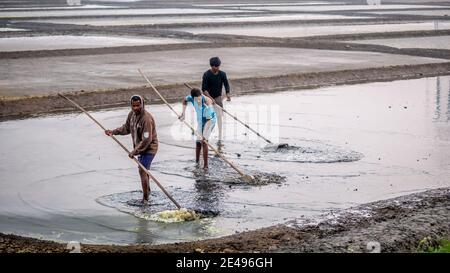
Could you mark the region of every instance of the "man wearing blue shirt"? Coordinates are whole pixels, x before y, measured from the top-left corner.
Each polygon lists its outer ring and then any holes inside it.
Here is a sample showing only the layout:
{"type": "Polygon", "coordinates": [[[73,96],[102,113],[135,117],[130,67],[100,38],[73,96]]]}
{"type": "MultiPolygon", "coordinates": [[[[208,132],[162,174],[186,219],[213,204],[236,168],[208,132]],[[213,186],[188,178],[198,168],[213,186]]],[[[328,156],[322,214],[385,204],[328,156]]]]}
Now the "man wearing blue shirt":
{"type": "Polygon", "coordinates": [[[193,88],[191,91],[191,95],[185,97],[182,102],[183,106],[182,113],[179,118],[182,122],[185,118],[185,113],[188,102],[192,103],[197,115],[197,130],[198,134],[196,142],[196,163],[199,165],[200,153],[203,146],[203,153],[204,169],[208,169],[208,144],[202,139],[208,140],[213,130],[216,123],[216,114],[213,107],[212,108],[213,102],[210,98],[202,94],[201,90],[197,88],[193,88]]]}

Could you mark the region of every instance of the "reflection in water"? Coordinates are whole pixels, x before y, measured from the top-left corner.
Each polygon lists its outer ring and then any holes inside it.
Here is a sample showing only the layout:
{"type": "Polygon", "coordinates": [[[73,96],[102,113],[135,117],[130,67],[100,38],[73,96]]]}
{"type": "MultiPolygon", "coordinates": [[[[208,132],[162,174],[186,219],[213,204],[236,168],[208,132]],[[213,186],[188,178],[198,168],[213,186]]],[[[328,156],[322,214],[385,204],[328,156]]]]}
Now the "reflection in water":
{"type": "Polygon", "coordinates": [[[443,81],[440,76],[436,77],[436,87],[435,110],[435,115],[434,120],[437,121],[444,121],[448,122],[450,119],[450,79],[446,78],[445,77],[443,81]]]}
{"type": "MultiPolygon", "coordinates": [[[[447,109],[446,113],[447,117],[447,121],[449,121],[450,119],[450,79],[448,80],[447,95],[447,109]]],[[[439,80],[439,77],[438,78],[439,80]]]]}
{"type": "Polygon", "coordinates": [[[440,77],[437,77],[436,80],[436,109],[435,113],[436,113],[435,119],[438,120],[440,119],[440,111],[441,113],[440,104],[440,96],[441,90],[440,81],[440,77]]]}
{"type": "Polygon", "coordinates": [[[219,207],[221,192],[221,188],[218,184],[208,180],[197,179],[195,183],[195,188],[197,191],[197,195],[195,199],[197,206],[195,206],[201,208],[209,206],[215,208],[219,207]]]}
{"type": "Polygon", "coordinates": [[[139,219],[137,223],[137,231],[136,242],[134,243],[140,244],[147,243],[151,244],[154,240],[155,236],[150,232],[149,227],[149,221],[143,219],[139,219]]]}
{"type": "Polygon", "coordinates": [[[221,205],[221,201],[224,197],[224,193],[223,184],[218,181],[212,180],[205,176],[204,172],[194,172],[195,182],[194,186],[196,191],[195,193],[196,195],[194,202],[195,202],[195,208],[205,211],[220,211],[221,205]]]}

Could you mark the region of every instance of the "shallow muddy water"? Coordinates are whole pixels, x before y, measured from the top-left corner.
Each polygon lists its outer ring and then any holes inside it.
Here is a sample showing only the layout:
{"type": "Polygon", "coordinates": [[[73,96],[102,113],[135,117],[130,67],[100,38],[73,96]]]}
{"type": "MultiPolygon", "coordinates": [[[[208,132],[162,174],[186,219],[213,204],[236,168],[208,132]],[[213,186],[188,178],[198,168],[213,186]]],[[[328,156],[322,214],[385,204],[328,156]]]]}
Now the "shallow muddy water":
{"type": "Polygon", "coordinates": [[[199,41],[179,39],[152,37],[140,38],[136,37],[116,36],[84,36],[62,35],[60,36],[45,36],[25,37],[1,38],[0,51],[6,51],[4,52],[12,51],[45,50],[71,49],[84,48],[99,48],[123,46],[136,46],[160,44],[194,43],[199,41]]]}
{"type": "Polygon", "coordinates": [[[262,27],[258,26],[242,26],[218,27],[210,28],[206,27],[188,28],[181,28],[178,30],[189,32],[195,34],[214,34],[241,35],[251,36],[274,37],[303,37],[327,35],[339,35],[350,34],[388,32],[413,31],[430,30],[442,30],[450,28],[450,23],[446,22],[440,22],[437,24],[431,22],[398,23],[400,24],[372,24],[350,25],[343,25],[311,26],[307,25],[271,26],[266,26],[262,27]]]}
{"type": "Polygon", "coordinates": [[[0,27],[0,32],[4,32],[19,31],[26,31],[25,29],[11,28],[0,27]]]}
{"type": "Polygon", "coordinates": [[[371,18],[367,16],[351,16],[327,14],[290,14],[288,15],[262,15],[252,16],[248,15],[216,16],[210,17],[212,16],[172,16],[150,17],[115,18],[114,19],[108,18],[97,18],[75,19],[60,19],[38,20],[34,22],[40,22],[60,24],[69,24],[84,25],[103,26],[126,25],[143,25],[166,24],[206,23],[219,23],[240,22],[244,23],[249,22],[268,22],[279,21],[302,20],[321,20],[344,19],[371,18]]]}
{"type": "MultiPolygon", "coordinates": [[[[239,180],[237,173],[211,154],[209,171],[205,172],[194,164],[194,143],[190,131],[182,126],[164,105],[150,105],[146,108],[155,116],[161,146],[151,168],[152,172],[183,207],[218,212],[200,220],[178,223],[163,223],[147,220],[148,215],[156,211],[176,208],[152,182],[151,207],[143,208],[132,204],[141,197],[137,168],[122,150],[83,114],[76,113],[0,122],[0,232],[64,241],[75,240],[87,243],[109,243],[120,244],[143,243],[153,244],[210,238],[285,222],[303,217],[313,218],[332,209],[344,209],[360,204],[439,187],[450,186],[450,85],[450,76],[412,80],[331,87],[317,89],[235,97],[225,107],[276,143],[287,143],[288,147],[269,146],[227,118],[223,153],[247,174],[278,175],[283,178],[275,182],[255,186],[239,180]]],[[[124,122],[129,109],[125,107],[91,113],[108,128],[117,127],[124,122]]],[[[131,142],[129,135],[118,138],[128,146],[131,142]]],[[[187,121],[193,122],[192,109],[188,108],[187,121]]],[[[211,140],[215,145],[216,131],[211,140]]]]}
{"type": "Polygon", "coordinates": [[[367,12],[370,14],[391,15],[410,15],[431,16],[449,16],[450,14],[450,9],[438,9],[436,10],[410,10],[390,11],[389,11],[367,12]]]}
{"type": "Polygon", "coordinates": [[[70,9],[62,10],[30,10],[22,11],[0,10],[0,19],[15,18],[33,18],[40,17],[44,18],[49,17],[66,17],[77,16],[81,17],[98,16],[122,16],[145,15],[153,15],[176,14],[199,14],[222,13],[229,13],[250,12],[248,11],[217,9],[184,8],[171,8],[149,9],[129,9],[120,8],[116,9],[86,9],[78,10],[70,9]]]}
{"type": "Polygon", "coordinates": [[[445,8],[445,6],[423,5],[396,5],[385,4],[381,5],[322,5],[302,6],[296,5],[274,6],[261,6],[243,7],[243,9],[257,10],[276,11],[288,11],[311,12],[337,11],[350,10],[355,11],[378,10],[389,10],[391,9],[396,10],[430,8],[445,8]]]}
{"type": "Polygon", "coordinates": [[[353,43],[372,44],[381,45],[399,48],[424,48],[443,49],[450,50],[450,36],[436,36],[434,37],[422,37],[402,38],[384,39],[380,39],[362,40],[350,41],[353,43]]]}

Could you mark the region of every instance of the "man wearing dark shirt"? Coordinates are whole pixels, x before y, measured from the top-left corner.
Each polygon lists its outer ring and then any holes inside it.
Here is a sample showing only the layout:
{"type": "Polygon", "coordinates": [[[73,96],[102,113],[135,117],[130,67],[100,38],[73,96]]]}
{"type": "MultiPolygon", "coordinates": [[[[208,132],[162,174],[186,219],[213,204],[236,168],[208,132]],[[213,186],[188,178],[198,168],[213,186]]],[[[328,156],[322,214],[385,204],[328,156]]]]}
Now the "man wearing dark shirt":
{"type": "Polygon", "coordinates": [[[227,101],[231,101],[230,91],[230,87],[228,81],[227,76],[225,72],[220,70],[221,61],[218,57],[214,57],[210,59],[210,63],[211,69],[207,70],[203,75],[202,84],[202,91],[207,97],[211,98],[214,104],[214,109],[217,115],[217,119],[219,134],[219,138],[218,145],[221,145],[223,136],[222,132],[222,128],[223,112],[221,108],[223,105],[222,88],[224,85],[226,93],[227,101]]]}

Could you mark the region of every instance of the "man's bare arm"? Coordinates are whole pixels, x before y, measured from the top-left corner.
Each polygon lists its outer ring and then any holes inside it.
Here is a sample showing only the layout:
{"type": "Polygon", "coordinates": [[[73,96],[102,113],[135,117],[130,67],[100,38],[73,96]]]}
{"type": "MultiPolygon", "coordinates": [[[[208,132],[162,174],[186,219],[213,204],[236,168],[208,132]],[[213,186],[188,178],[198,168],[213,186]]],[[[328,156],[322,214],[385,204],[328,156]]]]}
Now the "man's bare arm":
{"type": "Polygon", "coordinates": [[[212,104],[215,104],[215,100],[212,98],[207,90],[205,90],[204,89],[203,94],[212,101],[212,104]]]}

